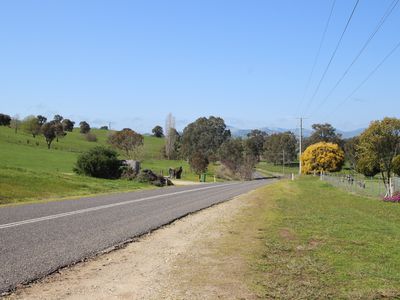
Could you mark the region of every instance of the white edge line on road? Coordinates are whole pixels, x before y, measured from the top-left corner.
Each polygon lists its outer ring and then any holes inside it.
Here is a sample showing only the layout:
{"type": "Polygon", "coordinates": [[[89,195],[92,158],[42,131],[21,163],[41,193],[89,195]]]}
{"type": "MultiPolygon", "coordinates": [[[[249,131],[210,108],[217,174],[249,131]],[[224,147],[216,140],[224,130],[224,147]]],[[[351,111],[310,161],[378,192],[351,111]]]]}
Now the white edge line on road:
{"type": "Polygon", "coordinates": [[[233,185],[236,183],[230,183],[228,184],[223,184],[194,189],[176,192],[148,197],[120,202],[104,205],[89,208],[73,211],[62,213],[36,218],[0,225],[0,229],[3,229],[34,223],[60,218],[73,215],[81,214],[94,211],[110,208],[118,206],[131,204],[137,202],[141,202],[171,196],[193,192],[210,189],[223,187],[226,186],[233,185]]]}

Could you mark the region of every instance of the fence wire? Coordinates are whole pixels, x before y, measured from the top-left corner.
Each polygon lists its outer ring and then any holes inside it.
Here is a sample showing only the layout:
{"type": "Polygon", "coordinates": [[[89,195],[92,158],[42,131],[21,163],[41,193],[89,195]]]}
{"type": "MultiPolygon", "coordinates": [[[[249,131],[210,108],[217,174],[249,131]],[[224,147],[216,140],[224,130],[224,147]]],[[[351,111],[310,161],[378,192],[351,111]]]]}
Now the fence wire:
{"type": "MultiPolygon", "coordinates": [[[[320,179],[326,181],[335,186],[343,189],[349,192],[372,197],[379,197],[381,198],[389,195],[388,185],[386,187],[381,178],[367,178],[362,175],[358,174],[349,175],[341,174],[323,174],[320,179]]],[[[400,193],[400,177],[392,177],[391,182],[391,194],[400,193]]]]}

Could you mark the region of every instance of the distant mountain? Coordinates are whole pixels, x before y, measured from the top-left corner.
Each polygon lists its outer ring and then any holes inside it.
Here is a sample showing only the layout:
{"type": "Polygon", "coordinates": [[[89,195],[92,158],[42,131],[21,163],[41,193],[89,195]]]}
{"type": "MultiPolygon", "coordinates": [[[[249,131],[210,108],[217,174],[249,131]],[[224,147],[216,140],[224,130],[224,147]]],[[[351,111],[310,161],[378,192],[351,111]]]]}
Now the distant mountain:
{"type": "MultiPolygon", "coordinates": [[[[299,130],[298,128],[294,129],[290,129],[277,127],[261,127],[263,128],[258,128],[259,130],[264,131],[269,134],[286,132],[288,131],[292,132],[297,135],[299,134],[299,130]]],[[[246,137],[248,133],[250,133],[252,129],[241,129],[230,126],[228,126],[228,129],[230,129],[233,136],[236,137],[246,137]]],[[[364,129],[358,129],[350,131],[344,131],[337,129],[338,133],[342,134],[343,138],[350,138],[358,135],[364,131],[364,129]]],[[[312,134],[312,130],[308,129],[303,129],[303,136],[306,137],[310,136],[312,134]]]]}
{"type": "Polygon", "coordinates": [[[350,138],[360,135],[365,129],[366,128],[362,128],[354,130],[350,131],[347,131],[337,130],[338,133],[342,134],[342,137],[348,139],[346,138],[350,138]]]}

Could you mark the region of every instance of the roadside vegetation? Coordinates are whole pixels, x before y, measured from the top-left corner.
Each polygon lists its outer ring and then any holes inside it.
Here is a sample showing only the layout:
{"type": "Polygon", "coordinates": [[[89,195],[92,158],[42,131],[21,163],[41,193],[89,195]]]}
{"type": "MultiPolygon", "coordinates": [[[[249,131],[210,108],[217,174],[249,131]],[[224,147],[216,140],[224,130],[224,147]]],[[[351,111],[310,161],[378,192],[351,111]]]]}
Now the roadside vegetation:
{"type": "MultiPolygon", "coordinates": [[[[95,143],[87,141],[77,128],[71,132],[48,150],[46,142],[21,131],[16,134],[13,128],[0,126],[0,204],[4,204],[51,199],[66,197],[79,196],[122,191],[136,190],[142,188],[148,188],[148,184],[141,184],[123,180],[108,180],[76,175],[73,170],[79,154],[92,148],[97,145],[106,145],[108,131],[103,130],[91,129],[98,139],[95,143]]],[[[150,157],[162,146],[162,142],[152,137],[146,137],[146,146],[150,157]]]]}
{"type": "Polygon", "coordinates": [[[261,235],[265,243],[261,256],[255,265],[263,281],[259,287],[264,297],[291,298],[327,298],[370,299],[381,297],[400,297],[400,277],[398,271],[400,267],[400,256],[396,250],[400,245],[400,206],[348,194],[312,178],[305,178],[294,182],[283,182],[265,189],[265,201],[273,201],[273,209],[266,213],[266,226],[261,235]]]}
{"type": "MultiPolygon", "coordinates": [[[[115,131],[91,128],[89,132],[97,137],[95,141],[87,139],[87,126],[83,123],[84,133],[81,133],[81,128],[74,128],[57,141],[52,141],[50,150],[44,137],[37,133],[35,137],[30,133],[23,130],[22,122],[18,122],[18,128],[17,132],[9,123],[4,123],[0,128],[0,204],[6,204],[69,197],[82,196],[103,193],[129,191],[151,187],[146,183],[123,180],[108,180],[75,174],[73,170],[80,154],[97,146],[104,146],[109,147],[108,136],[115,131]]],[[[144,136],[141,161],[142,169],[150,169],[157,174],[168,175],[168,168],[183,166],[182,180],[198,180],[198,176],[192,172],[188,163],[183,160],[166,160],[162,155],[161,149],[165,146],[165,139],[152,136],[144,136]]],[[[208,170],[208,178],[212,180],[216,165],[212,164],[208,170]]],[[[1,122],[7,122],[7,117],[3,117],[1,122]]],[[[121,150],[120,157],[125,158],[121,150]]]]}
{"type": "MultiPolygon", "coordinates": [[[[20,202],[44,200],[111,192],[127,191],[150,187],[151,178],[156,178],[156,185],[166,185],[171,183],[162,178],[169,175],[169,169],[182,169],[180,175],[181,180],[198,181],[201,173],[203,180],[214,181],[214,176],[220,166],[216,155],[212,158],[206,157],[207,161],[200,167],[190,163],[189,154],[185,155],[181,152],[182,144],[182,138],[174,127],[174,118],[170,115],[170,127],[165,138],[161,126],[156,126],[153,131],[153,136],[143,136],[128,128],[118,131],[113,131],[104,126],[99,129],[91,128],[90,124],[82,120],[77,128],[72,126],[76,123],[57,114],[50,122],[43,116],[29,116],[21,120],[16,117],[0,114],[0,179],[0,205],[20,202]],[[141,169],[147,171],[141,176],[136,172],[132,172],[121,164],[124,159],[139,161],[141,169]],[[110,160],[104,158],[110,154],[114,157],[110,160]],[[116,151],[110,152],[110,147],[116,151]],[[97,149],[94,154],[93,149],[97,149]]],[[[204,147],[206,141],[196,142],[199,148],[204,147]]],[[[218,144],[213,147],[214,154],[218,152],[218,144]]],[[[211,130],[214,124],[210,121],[210,126],[204,130],[211,130]]],[[[216,126],[226,126],[220,118],[221,122],[216,126]]],[[[211,133],[207,138],[212,138],[211,133]]],[[[224,179],[215,178],[219,181],[224,179]]]]}
{"type": "MultiPolygon", "coordinates": [[[[247,199],[251,204],[231,222],[229,234],[224,235],[215,246],[226,255],[247,261],[248,268],[236,274],[262,299],[394,299],[400,297],[400,255],[397,250],[400,246],[400,206],[354,195],[351,195],[313,177],[303,177],[294,181],[285,180],[259,189],[248,195],[247,199]]],[[[235,268],[226,263],[221,272],[230,273],[235,268]]]]}
{"type": "MultiPolygon", "coordinates": [[[[131,181],[132,189],[148,187],[150,183],[160,186],[173,184],[165,176],[175,179],[178,173],[180,180],[195,181],[251,180],[255,169],[267,176],[298,174],[298,139],[293,132],[285,132],[268,134],[257,129],[253,130],[244,137],[233,137],[222,118],[212,116],[199,118],[186,126],[182,132],[178,132],[175,127],[175,118],[169,113],[164,128],[157,124],[153,129],[152,136],[144,136],[129,128],[115,131],[103,126],[99,129],[92,128],[88,122],[84,121],[79,122],[79,127],[75,127],[75,122],[56,114],[51,121],[43,116],[28,116],[21,120],[17,117],[0,114],[0,168],[4,179],[0,184],[4,186],[0,193],[0,204],[57,196],[98,193],[95,180],[91,188],[90,180],[96,178],[113,179],[112,188],[101,191],[116,191],[127,190],[128,183],[120,180],[131,181]],[[68,193],[68,184],[64,184],[65,175],[73,181],[85,175],[86,186],[70,188],[68,193]],[[51,178],[53,182],[57,177],[59,187],[46,188],[40,181],[46,182],[46,178],[51,178]],[[24,186],[28,182],[33,186],[31,191],[24,193],[24,186]],[[10,174],[19,179],[12,182],[10,174]]],[[[303,141],[302,170],[304,174],[317,174],[329,172],[342,172],[351,177],[355,172],[382,180],[387,191],[386,196],[396,196],[396,191],[390,184],[392,176],[400,174],[400,121],[395,118],[386,118],[380,121],[375,121],[358,137],[343,139],[330,124],[312,124],[313,133],[303,141]]]]}
{"type": "Polygon", "coordinates": [[[299,171],[298,170],[298,166],[295,164],[290,164],[280,165],[272,163],[265,161],[260,161],[256,166],[256,170],[263,174],[267,176],[279,176],[283,174],[283,175],[288,176],[292,174],[297,175],[299,171]]]}

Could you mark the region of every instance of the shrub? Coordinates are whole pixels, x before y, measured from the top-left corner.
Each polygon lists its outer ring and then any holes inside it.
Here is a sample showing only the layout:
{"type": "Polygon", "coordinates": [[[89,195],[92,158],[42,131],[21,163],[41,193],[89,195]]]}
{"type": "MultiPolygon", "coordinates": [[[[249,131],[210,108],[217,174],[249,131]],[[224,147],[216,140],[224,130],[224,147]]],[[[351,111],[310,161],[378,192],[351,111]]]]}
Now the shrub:
{"type": "Polygon", "coordinates": [[[97,142],[97,136],[93,133],[89,132],[85,134],[85,139],[90,142],[97,142]]]}
{"type": "Polygon", "coordinates": [[[321,142],[308,146],[302,155],[302,168],[303,173],[308,174],[314,172],[326,172],[324,171],[333,172],[340,171],[344,163],[344,153],[337,144],[322,142],[321,142]]]}
{"type": "Polygon", "coordinates": [[[101,146],[97,146],[83,153],[78,157],[74,171],[79,174],[100,178],[115,179],[120,177],[121,173],[121,168],[122,163],[117,157],[117,153],[113,150],[101,146]]]}

